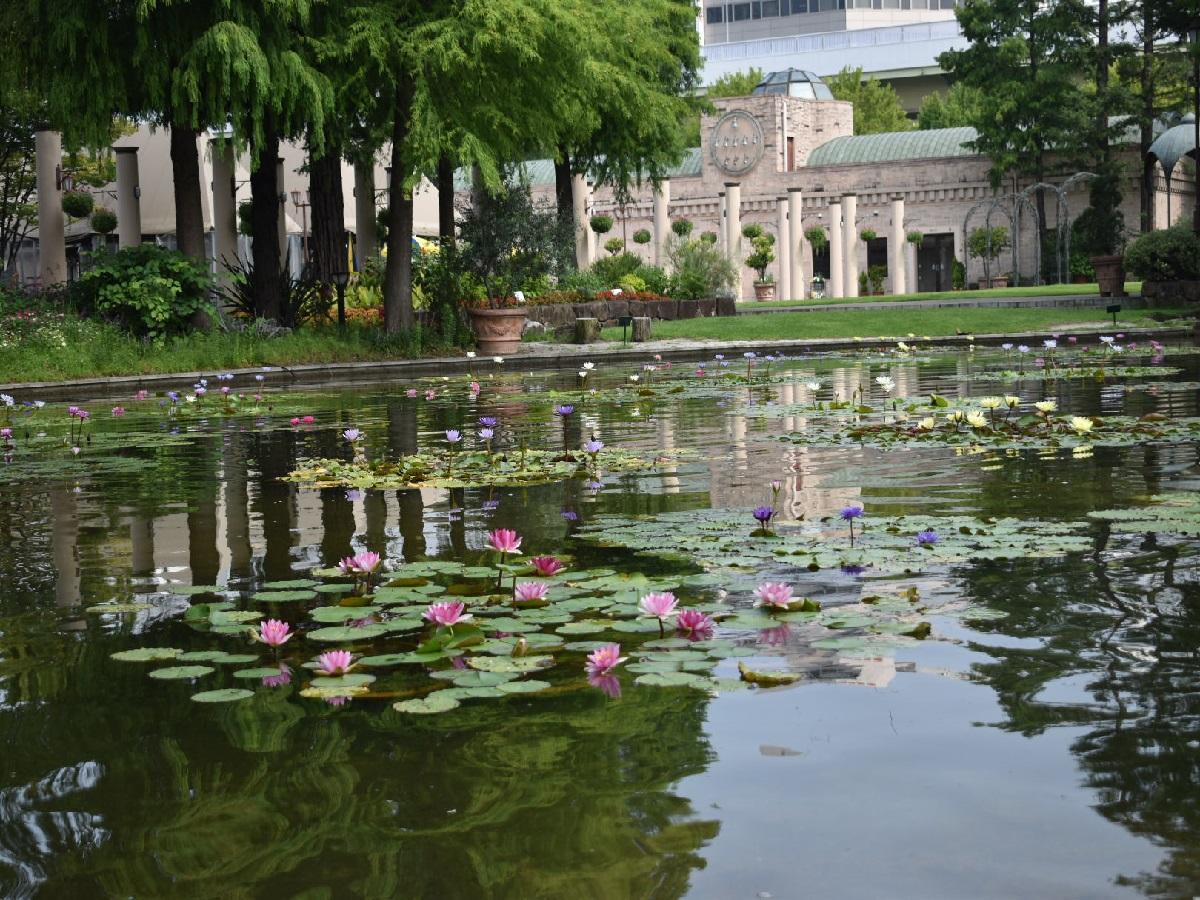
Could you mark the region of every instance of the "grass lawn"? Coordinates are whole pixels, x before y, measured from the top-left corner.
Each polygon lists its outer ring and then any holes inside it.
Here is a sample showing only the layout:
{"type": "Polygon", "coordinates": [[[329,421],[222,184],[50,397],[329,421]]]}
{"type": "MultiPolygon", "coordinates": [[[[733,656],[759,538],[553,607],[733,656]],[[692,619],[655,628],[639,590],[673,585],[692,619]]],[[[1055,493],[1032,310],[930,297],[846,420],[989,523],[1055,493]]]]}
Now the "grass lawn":
{"type": "MultiPolygon", "coordinates": [[[[740,301],[739,306],[765,308],[814,305],[818,306],[854,303],[881,303],[922,300],[1006,298],[1064,296],[1098,295],[1098,285],[1094,283],[1080,284],[1064,284],[955,291],[841,298],[828,297],[821,299],[758,301],[740,301]]],[[[1140,294],[1141,282],[1126,282],[1127,293],[1140,294]]]]}
{"type": "Polygon", "coordinates": [[[309,327],[271,340],[252,334],[221,333],[197,334],[171,340],[160,347],[140,342],[108,326],[68,318],[60,323],[30,331],[17,339],[0,340],[0,384],[31,381],[53,381],[106,376],[198,372],[216,373],[227,369],[274,365],[382,360],[422,355],[410,344],[383,341],[378,332],[352,326],[343,333],[335,327],[309,327]]]}
{"type": "MultiPolygon", "coordinates": [[[[654,322],[651,339],[715,339],[760,341],[784,339],[874,337],[903,337],[908,335],[940,337],[963,333],[974,334],[1062,330],[1087,326],[1111,326],[1112,319],[1093,309],[1026,308],[1010,309],[985,308],[917,309],[880,310],[786,313],[654,322]]],[[[1119,315],[1117,328],[1157,325],[1162,318],[1182,312],[1173,310],[1154,310],[1159,319],[1150,319],[1146,311],[1135,310],[1119,315]]],[[[620,341],[622,333],[618,327],[603,331],[604,339],[620,341]]]]}

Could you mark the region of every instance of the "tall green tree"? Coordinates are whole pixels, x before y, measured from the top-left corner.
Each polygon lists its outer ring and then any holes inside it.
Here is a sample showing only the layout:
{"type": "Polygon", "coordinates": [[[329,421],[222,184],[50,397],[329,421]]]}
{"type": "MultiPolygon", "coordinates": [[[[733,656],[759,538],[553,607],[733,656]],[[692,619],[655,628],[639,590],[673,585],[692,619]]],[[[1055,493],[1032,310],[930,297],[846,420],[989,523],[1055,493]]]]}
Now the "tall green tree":
{"type": "Polygon", "coordinates": [[[711,99],[746,96],[750,95],[752,91],[764,79],[764,71],[757,67],[752,67],[744,71],[727,73],[717,78],[704,91],[705,96],[711,99]]]}
{"type": "Polygon", "coordinates": [[[836,99],[854,103],[853,130],[855,135],[911,130],[914,124],[908,117],[894,89],[875,78],[864,78],[862,67],[853,69],[847,67],[825,81],[836,99]]]}
{"type": "Polygon", "coordinates": [[[982,115],[982,90],[961,83],[954,83],[945,94],[934,92],[925,97],[921,104],[918,115],[918,128],[924,130],[958,127],[977,127],[982,115]]]}
{"type": "MultiPolygon", "coordinates": [[[[940,54],[939,63],[955,80],[981,91],[981,108],[974,148],[992,160],[990,178],[996,188],[1012,174],[1043,182],[1049,174],[1049,154],[1052,147],[1065,162],[1083,156],[1092,130],[1091,109],[1084,94],[1081,76],[1090,71],[1090,14],[1081,0],[966,0],[955,12],[969,47],[940,54]]],[[[1043,239],[1046,226],[1045,196],[1037,191],[1037,204],[1043,239]]]]}

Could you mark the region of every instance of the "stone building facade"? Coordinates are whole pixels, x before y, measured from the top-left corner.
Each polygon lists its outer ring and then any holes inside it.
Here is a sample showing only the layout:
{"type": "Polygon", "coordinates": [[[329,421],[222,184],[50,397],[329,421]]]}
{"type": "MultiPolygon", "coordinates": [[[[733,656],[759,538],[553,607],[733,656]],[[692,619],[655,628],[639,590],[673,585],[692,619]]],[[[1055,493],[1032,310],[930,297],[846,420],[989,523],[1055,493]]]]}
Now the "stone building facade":
{"type": "MultiPolygon", "coordinates": [[[[991,279],[1006,276],[1030,284],[1037,269],[1036,194],[1030,193],[1014,222],[1012,195],[1029,187],[1029,182],[1009,183],[997,195],[989,181],[990,161],[965,145],[975,136],[972,128],[959,128],[853,136],[851,104],[843,101],[771,95],[715,99],[715,114],[702,118],[701,147],[691,150],[659,191],[644,185],[624,207],[617,204],[610,188],[587,186],[577,177],[577,213],[612,215],[616,223],[612,235],[627,238],[640,228],[650,229],[656,238],[644,247],[627,240],[626,247],[653,262],[665,262],[670,220],[688,218],[698,234],[711,230],[742,271],[741,297],[753,297],[752,274],[742,263],[749,250],[740,234],[743,225],[755,221],[777,237],[776,262],[770,267],[781,297],[797,299],[810,293],[814,274],[824,276],[826,296],[858,296],[859,274],[880,266],[888,267],[887,292],[950,290],[954,260],[964,263],[968,284],[984,280],[984,263],[966,252],[967,234],[986,224],[1005,227],[1020,238],[988,266],[991,279]],[[818,226],[825,231],[829,245],[817,254],[803,233],[818,226]],[[864,229],[877,233],[869,245],[860,238],[864,229]],[[920,246],[906,239],[910,232],[921,232],[920,246]]],[[[1047,191],[1044,200],[1048,230],[1073,220],[1088,204],[1086,178],[1079,178],[1059,193],[1047,191]]],[[[1122,210],[1128,232],[1135,232],[1139,219],[1137,140],[1118,150],[1127,171],[1122,210]]],[[[1174,222],[1190,217],[1195,198],[1193,178],[1172,178],[1170,212],[1174,222]]],[[[534,191],[553,199],[552,166],[532,163],[534,191]]],[[[604,251],[585,226],[577,234],[580,261],[591,261],[604,251]]],[[[1156,227],[1165,227],[1168,207],[1165,180],[1159,177],[1155,199],[1156,227]]],[[[1062,186],[1067,179],[1056,176],[1050,182],[1062,186]]]]}

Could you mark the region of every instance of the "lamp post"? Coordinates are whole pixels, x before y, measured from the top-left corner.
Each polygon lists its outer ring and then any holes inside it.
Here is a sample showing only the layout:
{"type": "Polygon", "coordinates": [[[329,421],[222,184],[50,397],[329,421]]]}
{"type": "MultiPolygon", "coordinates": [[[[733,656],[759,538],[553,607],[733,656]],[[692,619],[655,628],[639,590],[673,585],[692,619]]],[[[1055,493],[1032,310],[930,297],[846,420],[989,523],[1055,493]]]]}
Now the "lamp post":
{"type": "Polygon", "coordinates": [[[344,329],[346,324],[345,305],[345,290],[349,277],[349,272],[343,270],[339,270],[331,273],[337,290],[337,304],[338,322],[339,328],[344,329]]]}

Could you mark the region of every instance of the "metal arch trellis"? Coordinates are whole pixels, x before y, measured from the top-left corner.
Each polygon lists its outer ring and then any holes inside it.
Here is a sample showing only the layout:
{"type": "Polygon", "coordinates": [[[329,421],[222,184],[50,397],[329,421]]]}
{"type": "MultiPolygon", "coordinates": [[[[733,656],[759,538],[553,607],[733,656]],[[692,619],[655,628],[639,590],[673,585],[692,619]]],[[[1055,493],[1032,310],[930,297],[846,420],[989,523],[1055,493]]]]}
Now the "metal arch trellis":
{"type": "MultiPolygon", "coordinates": [[[[979,201],[969,209],[963,221],[963,229],[964,251],[968,237],[968,226],[973,215],[982,207],[987,206],[988,208],[985,218],[985,225],[987,241],[987,250],[984,262],[985,280],[990,280],[990,268],[989,261],[991,257],[991,218],[997,207],[1008,218],[1011,228],[1015,225],[1012,212],[1004,206],[1005,202],[1013,199],[1013,195],[1005,195],[995,196],[979,201]]],[[[1014,242],[1014,269],[1019,270],[1019,250],[1015,249],[1018,243],[1014,242]]]]}
{"type": "MultiPolygon", "coordinates": [[[[1023,189],[1019,196],[1033,209],[1036,219],[1036,209],[1029,200],[1030,195],[1035,191],[1040,189],[1054,192],[1056,199],[1056,266],[1055,273],[1060,284],[1068,281],[1070,258],[1070,236],[1071,228],[1069,203],[1067,195],[1072,186],[1081,181],[1099,177],[1093,172],[1076,172],[1058,185],[1044,182],[1035,183],[1023,189]]],[[[1035,242],[1038,255],[1038,263],[1035,283],[1041,284],[1041,240],[1035,242]]],[[[1038,234],[1041,230],[1039,221],[1038,234]]]]}

